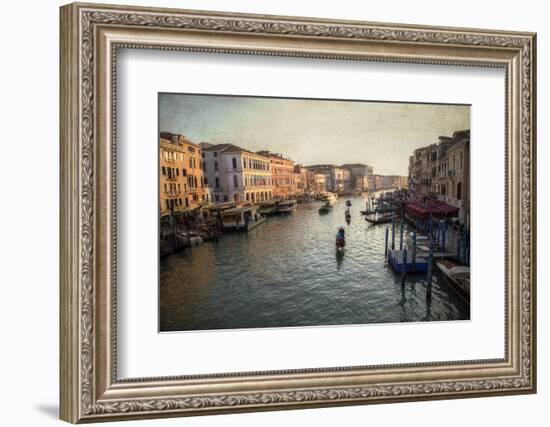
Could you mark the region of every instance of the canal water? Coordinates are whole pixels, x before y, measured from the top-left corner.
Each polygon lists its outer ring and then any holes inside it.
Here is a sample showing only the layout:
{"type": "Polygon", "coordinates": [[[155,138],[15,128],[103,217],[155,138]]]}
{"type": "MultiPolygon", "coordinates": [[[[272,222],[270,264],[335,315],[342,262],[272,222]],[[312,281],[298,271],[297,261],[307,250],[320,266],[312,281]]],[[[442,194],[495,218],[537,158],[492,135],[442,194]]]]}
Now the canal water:
{"type": "Polygon", "coordinates": [[[163,258],[160,263],[160,331],[177,331],[275,327],[427,321],[440,321],[469,319],[469,307],[448,286],[435,265],[431,303],[426,300],[426,274],[407,275],[405,286],[401,286],[401,277],[384,265],[385,225],[371,226],[359,212],[365,208],[366,198],[353,197],[351,209],[352,219],[349,225],[345,223],[345,199],[341,198],[336,201],[332,212],[322,215],[318,212],[321,202],[301,203],[295,212],[287,216],[268,217],[267,222],[247,233],[227,233],[221,236],[218,242],[208,242],[163,258]],[[335,235],[339,225],[346,228],[346,247],[343,255],[337,255],[335,248],[335,235]]]}

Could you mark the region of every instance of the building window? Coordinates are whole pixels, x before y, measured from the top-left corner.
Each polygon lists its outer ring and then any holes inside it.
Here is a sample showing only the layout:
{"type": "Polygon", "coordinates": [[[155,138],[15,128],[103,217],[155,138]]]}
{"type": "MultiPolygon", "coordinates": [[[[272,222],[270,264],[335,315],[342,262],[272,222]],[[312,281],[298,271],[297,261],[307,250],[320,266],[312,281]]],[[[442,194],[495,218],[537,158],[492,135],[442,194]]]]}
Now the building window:
{"type": "Polygon", "coordinates": [[[229,196],[225,195],[223,197],[224,202],[227,202],[228,201],[228,197],[229,196]]]}
{"type": "Polygon", "coordinates": [[[214,163],[214,170],[217,171],[219,170],[218,163],[216,160],[214,163]]]}
{"type": "Polygon", "coordinates": [[[218,157],[218,153],[215,151],[214,150],[213,155],[214,157],[218,157]]]}
{"type": "Polygon", "coordinates": [[[220,200],[219,195],[215,195],[215,201],[218,202],[219,202],[219,198],[220,200]]]}
{"type": "Polygon", "coordinates": [[[165,200],[166,204],[166,209],[168,210],[170,209],[169,200],[167,199],[165,200]]]}
{"type": "Polygon", "coordinates": [[[189,207],[189,203],[188,198],[185,198],[185,206],[188,207],[189,207]]]}
{"type": "Polygon", "coordinates": [[[186,177],[187,176],[187,172],[186,169],[182,169],[182,176],[186,177]]]}
{"type": "Polygon", "coordinates": [[[237,169],[237,162],[236,158],[232,158],[232,163],[233,169],[237,169]]]}
{"type": "Polygon", "coordinates": [[[174,170],[176,171],[176,175],[179,176],[179,169],[177,168],[174,170]]]}
{"type": "Polygon", "coordinates": [[[190,158],[189,161],[189,167],[192,168],[193,168],[193,162],[192,160],[194,159],[190,158]]]}
{"type": "Polygon", "coordinates": [[[206,162],[203,161],[202,163],[202,167],[203,171],[207,172],[206,171],[206,162]]]}
{"type": "Polygon", "coordinates": [[[456,197],[458,200],[462,200],[462,183],[458,182],[460,183],[457,183],[457,193],[456,197]]]}
{"type": "Polygon", "coordinates": [[[234,187],[237,188],[238,188],[238,179],[237,175],[234,175],[233,178],[234,187]]]}
{"type": "Polygon", "coordinates": [[[166,175],[166,170],[165,166],[162,166],[162,175],[166,175]]]}
{"type": "Polygon", "coordinates": [[[219,179],[217,176],[215,179],[215,187],[218,188],[220,187],[219,183],[219,179]]]}

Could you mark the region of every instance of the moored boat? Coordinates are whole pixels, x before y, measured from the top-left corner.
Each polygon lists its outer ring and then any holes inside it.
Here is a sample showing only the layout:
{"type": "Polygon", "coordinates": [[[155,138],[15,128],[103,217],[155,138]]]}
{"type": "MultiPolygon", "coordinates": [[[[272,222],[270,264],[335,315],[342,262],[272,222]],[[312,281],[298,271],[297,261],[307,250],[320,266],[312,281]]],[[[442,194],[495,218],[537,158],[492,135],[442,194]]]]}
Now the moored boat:
{"type": "Polygon", "coordinates": [[[245,205],[222,211],[222,227],[223,231],[249,231],[266,221],[265,217],[259,214],[255,206],[251,205],[245,205]]]}
{"type": "Polygon", "coordinates": [[[270,201],[261,202],[259,205],[258,211],[261,215],[268,216],[275,215],[277,212],[277,208],[278,202],[274,200],[268,200],[270,201]]]}
{"type": "Polygon", "coordinates": [[[288,214],[292,212],[296,209],[297,204],[297,200],[286,200],[288,201],[283,201],[278,203],[277,208],[277,213],[282,214],[288,214]]]}
{"type": "Polygon", "coordinates": [[[450,260],[442,260],[436,263],[439,269],[443,274],[446,282],[463,300],[469,303],[470,299],[470,268],[466,266],[462,266],[450,260]]]}
{"type": "Polygon", "coordinates": [[[396,215],[382,215],[384,216],[379,216],[373,217],[365,216],[366,221],[367,221],[372,224],[376,225],[380,224],[384,224],[392,222],[393,219],[396,218],[396,215]]]}

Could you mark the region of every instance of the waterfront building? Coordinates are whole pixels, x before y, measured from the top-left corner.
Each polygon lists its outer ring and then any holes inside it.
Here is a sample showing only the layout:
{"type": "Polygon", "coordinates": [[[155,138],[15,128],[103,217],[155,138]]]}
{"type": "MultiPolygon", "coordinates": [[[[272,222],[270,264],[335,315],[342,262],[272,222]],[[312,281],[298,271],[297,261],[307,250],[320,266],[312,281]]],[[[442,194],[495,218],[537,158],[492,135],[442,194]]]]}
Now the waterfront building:
{"type": "Polygon", "coordinates": [[[159,207],[161,216],[190,209],[197,208],[201,202],[206,202],[210,201],[209,191],[204,180],[201,158],[201,147],[182,135],[161,131],[159,145],[160,154],[159,175],[159,207]]]}
{"type": "Polygon", "coordinates": [[[272,199],[274,195],[273,191],[274,187],[272,178],[271,159],[265,156],[228,143],[215,145],[203,142],[201,145],[203,149],[203,166],[206,179],[213,191],[215,203],[251,201],[249,202],[256,203],[272,199]]]}
{"type": "Polygon", "coordinates": [[[437,178],[434,183],[433,190],[437,195],[439,199],[449,204],[458,208],[458,215],[460,222],[469,227],[470,217],[470,206],[469,175],[470,171],[469,162],[469,151],[470,133],[467,129],[466,131],[458,131],[453,134],[453,137],[448,139],[448,143],[442,151],[437,171],[437,178]]]}
{"type": "Polygon", "coordinates": [[[269,160],[271,166],[272,186],[273,198],[275,199],[282,200],[296,197],[297,190],[296,181],[296,177],[294,173],[295,162],[285,158],[281,155],[272,153],[268,151],[261,151],[256,154],[269,160]]]}
{"type": "Polygon", "coordinates": [[[445,141],[440,138],[440,143],[435,143],[418,149],[413,152],[412,160],[412,164],[408,165],[411,172],[410,180],[411,184],[411,189],[420,195],[429,195],[432,190],[432,180],[436,177],[436,173],[439,155],[438,154],[441,148],[440,144],[445,144],[445,141]]]}
{"type": "Polygon", "coordinates": [[[357,191],[369,191],[369,177],[370,176],[367,175],[363,176],[357,176],[355,182],[355,186],[354,186],[357,191]]]}
{"type": "Polygon", "coordinates": [[[446,203],[458,209],[459,221],[469,227],[470,216],[469,185],[469,152],[470,130],[454,132],[452,137],[440,136],[438,143],[417,149],[409,159],[409,187],[419,195],[428,195],[446,203]]]}
{"type": "Polygon", "coordinates": [[[332,167],[331,170],[331,180],[332,186],[331,191],[336,192],[334,193],[341,194],[346,193],[350,191],[350,174],[349,170],[343,168],[337,167],[332,167]]]}
{"type": "MultiPolygon", "coordinates": [[[[316,175],[323,175],[324,177],[323,183],[324,187],[324,191],[318,191],[321,192],[327,191],[330,192],[334,191],[334,187],[332,169],[336,166],[328,164],[318,164],[314,165],[307,166],[308,170],[316,175]]],[[[316,176],[316,181],[320,183],[321,178],[316,176]]]]}
{"type": "Polygon", "coordinates": [[[296,184],[296,196],[302,196],[310,193],[308,182],[308,169],[299,164],[294,167],[294,177],[296,184]]]}
{"type": "Polygon", "coordinates": [[[374,174],[374,167],[365,164],[355,163],[352,164],[344,164],[340,166],[340,167],[349,171],[350,173],[350,189],[355,189],[363,191],[364,181],[359,178],[366,177],[374,174]]]}
{"type": "Polygon", "coordinates": [[[308,185],[308,189],[310,193],[317,194],[323,193],[327,191],[326,180],[326,174],[322,173],[316,173],[307,168],[308,185]]]}

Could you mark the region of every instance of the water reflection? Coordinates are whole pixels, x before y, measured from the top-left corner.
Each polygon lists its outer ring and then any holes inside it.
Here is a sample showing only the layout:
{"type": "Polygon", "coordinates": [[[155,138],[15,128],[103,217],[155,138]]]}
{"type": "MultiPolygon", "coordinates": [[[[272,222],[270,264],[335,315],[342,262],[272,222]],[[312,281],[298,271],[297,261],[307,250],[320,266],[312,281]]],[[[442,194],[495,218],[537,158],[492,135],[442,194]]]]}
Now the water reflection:
{"type": "Polygon", "coordinates": [[[460,300],[444,282],[438,271],[434,269],[431,304],[426,301],[426,275],[407,275],[406,283],[401,286],[401,278],[384,265],[384,238],[385,226],[370,226],[358,212],[364,208],[364,199],[354,198],[350,209],[352,221],[345,223],[345,199],[339,199],[330,213],[319,216],[320,203],[301,204],[291,216],[269,218],[266,223],[248,233],[223,235],[217,243],[209,242],[161,260],[160,279],[160,325],[162,331],[349,324],[469,319],[469,306],[460,300]],[[346,232],[346,248],[342,254],[335,250],[335,232],[344,224],[346,232]]]}

